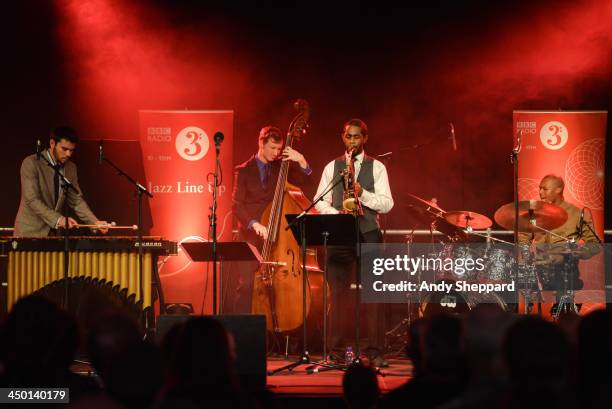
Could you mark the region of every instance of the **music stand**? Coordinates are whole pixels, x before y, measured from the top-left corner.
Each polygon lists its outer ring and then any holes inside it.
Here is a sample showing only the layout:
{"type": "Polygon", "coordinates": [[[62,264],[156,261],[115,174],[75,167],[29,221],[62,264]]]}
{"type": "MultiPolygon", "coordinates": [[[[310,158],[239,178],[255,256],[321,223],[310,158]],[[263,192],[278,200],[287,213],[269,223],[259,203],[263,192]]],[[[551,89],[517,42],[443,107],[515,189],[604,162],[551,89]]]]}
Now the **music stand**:
{"type": "MultiPolygon", "coordinates": [[[[256,247],[249,243],[245,242],[218,242],[216,245],[216,260],[220,263],[219,274],[219,288],[223,289],[222,282],[222,269],[223,261],[256,261],[261,264],[263,259],[256,247]]],[[[185,242],[180,244],[184,249],[192,261],[197,262],[210,262],[214,260],[215,256],[213,250],[213,242],[185,242]]],[[[219,314],[223,313],[221,310],[223,303],[223,291],[221,290],[219,302],[220,305],[219,314]]],[[[213,288],[213,291],[217,292],[217,288],[213,288]]],[[[217,309],[213,308],[214,312],[217,309]]]]}
{"type": "MultiPolygon", "coordinates": [[[[327,215],[315,214],[305,214],[301,216],[299,222],[295,222],[298,214],[286,214],[286,218],[296,240],[301,241],[304,253],[306,246],[311,246],[322,245],[324,250],[323,301],[323,358],[322,362],[310,362],[316,365],[323,366],[330,369],[344,369],[344,367],[328,363],[327,348],[327,273],[328,268],[327,263],[327,245],[342,246],[355,246],[356,235],[355,234],[355,216],[348,214],[331,214],[327,215]]],[[[305,321],[304,322],[304,351],[307,351],[306,342],[307,337],[305,321]]],[[[306,286],[304,286],[304,292],[303,297],[305,301],[306,286]]],[[[315,372],[307,370],[308,374],[315,372]]],[[[304,264],[303,271],[306,271],[304,264]]],[[[305,257],[303,259],[305,265],[305,257]]]]}

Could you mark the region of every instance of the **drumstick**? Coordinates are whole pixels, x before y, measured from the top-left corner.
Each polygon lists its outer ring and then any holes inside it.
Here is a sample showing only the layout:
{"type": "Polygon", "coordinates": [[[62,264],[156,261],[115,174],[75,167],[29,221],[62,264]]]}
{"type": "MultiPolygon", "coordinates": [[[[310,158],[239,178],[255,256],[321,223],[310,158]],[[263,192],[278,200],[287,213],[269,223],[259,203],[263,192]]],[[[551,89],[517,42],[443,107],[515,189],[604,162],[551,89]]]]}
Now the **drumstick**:
{"type": "Polygon", "coordinates": [[[85,224],[78,224],[74,227],[81,228],[88,228],[96,230],[97,229],[126,229],[137,230],[138,226],[137,225],[125,226],[117,226],[115,222],[111,222],[110,224],[104,225],[99,225],[95,224],[91,225],[85,224]]]}

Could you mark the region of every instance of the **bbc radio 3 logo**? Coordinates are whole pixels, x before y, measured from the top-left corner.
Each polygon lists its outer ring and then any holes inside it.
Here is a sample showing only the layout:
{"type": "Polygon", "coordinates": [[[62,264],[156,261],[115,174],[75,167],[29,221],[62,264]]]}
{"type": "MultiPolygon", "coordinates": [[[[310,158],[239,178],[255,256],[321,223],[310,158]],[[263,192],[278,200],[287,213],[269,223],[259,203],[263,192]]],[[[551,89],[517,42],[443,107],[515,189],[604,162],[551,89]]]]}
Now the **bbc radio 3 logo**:
{"type": "Polygon", "coordinates": [[[543,146],[548,149],[553,150],[558,150],[562,148],[567,144],[568,140],[568,134],[567,127],[563,123],[556,121],[551,121],[544,124],[540,130],[540,139],[543,146]]]}
{"type": "Polygon", "coordinates": [[[198,127],[190,126],[181,130],[177,135],[175,142],[176,151],[183,159],[191,161],[196,161],[201,159],[205,156],[209,149],[209,138],[205,131],[198,127]]]}

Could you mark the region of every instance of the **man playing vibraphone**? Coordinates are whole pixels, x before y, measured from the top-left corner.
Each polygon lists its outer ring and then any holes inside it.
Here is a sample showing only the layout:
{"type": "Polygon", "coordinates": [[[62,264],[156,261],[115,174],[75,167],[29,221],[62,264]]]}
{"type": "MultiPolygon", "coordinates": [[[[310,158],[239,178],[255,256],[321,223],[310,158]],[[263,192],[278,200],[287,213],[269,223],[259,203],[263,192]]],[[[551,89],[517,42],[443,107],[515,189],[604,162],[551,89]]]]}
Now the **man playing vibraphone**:
{"type": "MultiPolygon", "coordinates": [[[[107,222],[98,220],[89,207],[80,192],[76,166],[70,159],[76,148],[78,137],[74,129],[67,127],[57,127],[50,132],[50,148],[38,154],[33,154],[25,158],[22,163],[20,172],[21,180],[21,200],[14,227],[14,235],[24,237],[44,237],[54,233],[57,229],[66,226],[66,220],[61,212],[65,200],[77,217],[87,224],[101,226],[98,230],[104,233],[108,232],[107,222]],[[78,193],[71,189],[66,192],[60,188],[60,179],[54,171],[54,167],[58,168],[60,173],[75,187],[78,193]]],[[[77,227],[77,223],[73,218],[68,217],[68,228],[77,227]]]]}

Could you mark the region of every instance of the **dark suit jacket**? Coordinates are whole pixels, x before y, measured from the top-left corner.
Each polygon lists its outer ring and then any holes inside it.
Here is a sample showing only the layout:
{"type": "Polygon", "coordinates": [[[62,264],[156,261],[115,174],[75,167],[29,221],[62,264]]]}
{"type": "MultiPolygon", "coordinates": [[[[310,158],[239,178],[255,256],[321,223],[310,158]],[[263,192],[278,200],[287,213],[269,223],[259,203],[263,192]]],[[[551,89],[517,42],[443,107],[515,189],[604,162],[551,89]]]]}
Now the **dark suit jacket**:
{"type": "MultiPolygon", "coordinates": [[[[281,163],[280,160],[272,163],[271,174],[267,187],[263,187],[260,177],[259,172],[254,155],[248,160],[235,168],[233,195],[232,196],[232,210],[239,223],[239,230],[243,239],[255,243],[259,240],[252,230],[247,231],[249,222],[252,220],[260,221],[263,213],[266,208],[273,200],[281,163]]],[[[297,163],[291,162],[288,178],[291,183],[302,187],[309,177],[301,169],[297,163]]]]}
{"type": "MultiPolygon", "coordinates": [[[[66,195],[62,192],[57,203],[54,203],[55,194],[54,189],[54,171],[43,158],[37,159],[35,154],[27,157],[23,160],[20,172],[21,178],[21,200],[15,222],[14,231],[14,236],[31,237],[41,237],[48,236],[50,229],[55,227],[57,221],[61,216],[61,211],[66,195]]],[[[68,195],[68,204],[74,211],[80,220],[88,224],[94,224],[97,219],[86,203],[81,194],[76,194],[71,189],[68,195]]],[[[78,182],[76,165],[69,160],[64,167],[64,176],[81,192],[78,182]]],[[[46,150],[42,155],[46,155],[46,150]]]]}

